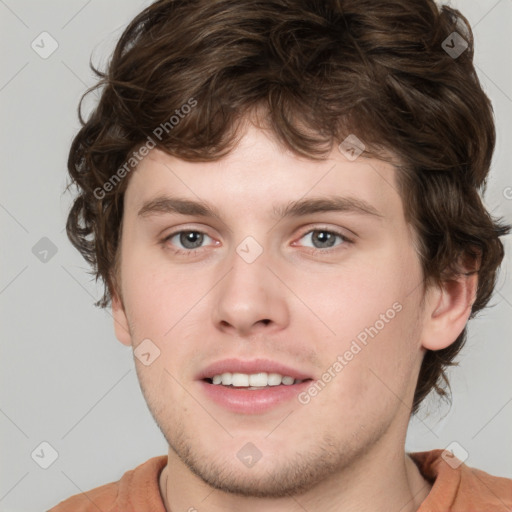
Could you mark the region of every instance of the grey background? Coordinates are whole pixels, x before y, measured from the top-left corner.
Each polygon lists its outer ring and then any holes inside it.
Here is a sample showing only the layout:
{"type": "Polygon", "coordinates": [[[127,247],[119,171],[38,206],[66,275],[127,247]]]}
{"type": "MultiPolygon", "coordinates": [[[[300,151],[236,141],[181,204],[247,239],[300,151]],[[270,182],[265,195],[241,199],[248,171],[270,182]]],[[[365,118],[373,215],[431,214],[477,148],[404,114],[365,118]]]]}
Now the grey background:
{"type": "MultiPolygon", "coordinates": [[[[71,196],[65,194],[67,150],[78,127],[76,111],[81,93],[94,82],[88,64],[92,53],[93,63],[103,65],[126,23],[148,3],[135,0],[62,0],[58,1],[0,0],[1,67],[0,74],[0,132],[1,154],[0,225],[2,234],[0,288],[1,319],[0,422],[1,442],[0,487],[0,512],[36,512],[50,507],[69,496],[120,478],[123,472],[167,450],[163,436],[155,426],[138,387],[131,351],[115,340],[110,312],[92,306],[100,293],[79,254],[70,246],[63,229],[71,196]],[[45,30],[59,43],[56,52],[43,60],[30,45],[45,30]],[[31,250],[44,236],[51,240],[57,251],[45,264],[31,250]],[[58,458],[47,470],[39,467],[52,453],[41,442],[48,442],[58,453],[58,458]]],[[[512,327],[511,236],[505,240],[508,252],[492,302],[493,307],[470,323],[468,343],[460,358],[460,367],[450,371],[454,401],[451,409],[431,399],[411,423],[406,449],[411,452],[444,447],[455,441],[468,453],[466,463],[497,475],[512,477],[512,327]]],[[[512,68],[509,61],[512,38],[512,0],[463,0],[450,2],[468,17],[475,31],[477,69],[484,88],[493,101],[498,129],[498,144],[485,201],[492,213],[512,220],[511,142],[512,130],[512,68]]]]}

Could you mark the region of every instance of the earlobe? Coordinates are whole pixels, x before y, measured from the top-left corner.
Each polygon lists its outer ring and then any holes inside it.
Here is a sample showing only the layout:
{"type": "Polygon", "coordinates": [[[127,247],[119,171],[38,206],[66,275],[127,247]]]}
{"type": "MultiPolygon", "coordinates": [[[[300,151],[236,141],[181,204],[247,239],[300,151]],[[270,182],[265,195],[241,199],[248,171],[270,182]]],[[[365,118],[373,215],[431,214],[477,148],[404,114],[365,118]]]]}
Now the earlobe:
{"type": "Polygon", "coordinates": [[[114,327],[116,338],[123,344],[127,346],[131,346],[131,339],[128,322],[124,306],[117,292],[113,292],[112,295],[112,314],[114,321],[114,327]]]}
{"type": "Polygon", "coordinates": [[[434,351],[446,348],[454,342],[467,324],[476,296],[478,277],[477,273],[465,274],[444,282],[441,286],[429,289],[425,304],[422,337],[422,347],[434,351]]]}

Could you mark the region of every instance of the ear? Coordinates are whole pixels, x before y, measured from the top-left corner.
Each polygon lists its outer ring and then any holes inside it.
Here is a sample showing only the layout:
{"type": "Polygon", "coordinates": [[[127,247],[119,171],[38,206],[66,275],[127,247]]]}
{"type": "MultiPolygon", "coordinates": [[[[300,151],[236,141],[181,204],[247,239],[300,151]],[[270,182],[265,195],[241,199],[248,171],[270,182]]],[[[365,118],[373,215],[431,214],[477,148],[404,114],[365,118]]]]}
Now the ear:
{"type": "Polygon", "coordinates": [[[470,315],[476,296],[479,275],[475,272],[470,274],[464,274],[453,279],[445,281],[442,285],[429,288],[426,293],[424,313],[424,321],[422,335],[422,347],[435,351],[445,348],[452,344],[460,334],[466,325],[470,315]]]}
{"type": "Polygon", "coordinates": [[[127,346],[131,346],[131,338],[128,321],[126,315],[124,306],[117,292],[112,292],[112,314],[114,321],[114,327],[116,338],[123,344],[127,346]]]}

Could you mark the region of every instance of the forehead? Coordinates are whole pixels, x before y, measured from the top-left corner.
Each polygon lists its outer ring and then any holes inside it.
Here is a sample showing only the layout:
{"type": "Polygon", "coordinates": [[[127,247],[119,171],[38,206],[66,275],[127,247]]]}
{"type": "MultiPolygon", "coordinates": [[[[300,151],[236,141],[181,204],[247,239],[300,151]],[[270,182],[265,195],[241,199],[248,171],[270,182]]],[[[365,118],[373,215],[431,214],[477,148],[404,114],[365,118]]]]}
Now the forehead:
{"type": "Polygon", "coordinates": [[[273,137],[261,129],[250,127],[242,137],[238,145],[227,155],[217,161],[199,162],[185,161],[156,149],[151,150],[134,171],[125,193],[125,212],[129,214],[138,213],[153,201],[170,196],[184,198],[203,204],[221,215],[226,214],[241,215],[245,213],[258,216],[280,217],[288,211],[293,203],[309,199],[330,198],[342,198],[355,205],[384,217],[394,217],[403,214],[401,200],[396,182],[396,168],[390,163],[361,156],[351,161],[336,146],[325,160],[314,160],[298,156],[279,145],[273,137]]]}

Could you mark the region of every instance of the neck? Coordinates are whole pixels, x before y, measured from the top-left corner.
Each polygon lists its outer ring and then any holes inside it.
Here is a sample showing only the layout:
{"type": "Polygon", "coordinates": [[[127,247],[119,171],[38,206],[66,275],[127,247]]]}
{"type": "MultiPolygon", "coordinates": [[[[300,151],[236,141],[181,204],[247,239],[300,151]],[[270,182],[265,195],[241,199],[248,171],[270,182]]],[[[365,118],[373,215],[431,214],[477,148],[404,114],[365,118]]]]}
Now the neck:
{"type": "Polygon", "coordinates": [[[185,466],[172,450],[169,450],[168,464],[160,475],[160,489],[167,512],[179,511],[224,512],[243,510],[247,512],[256,512],[263,509],[269,512],[332,512],[342,510],[346,511],[373,512],[396,510],[403,512],[416,512],[430,491],[431,486],[423,477],[412,459],[403,450],[385,450],[376,448],[359,459],[356,464],[330,476],[305,493],[300,495],[283,498],[242,497],[214,489],[205,483],[185,466]]]}

